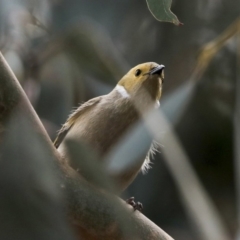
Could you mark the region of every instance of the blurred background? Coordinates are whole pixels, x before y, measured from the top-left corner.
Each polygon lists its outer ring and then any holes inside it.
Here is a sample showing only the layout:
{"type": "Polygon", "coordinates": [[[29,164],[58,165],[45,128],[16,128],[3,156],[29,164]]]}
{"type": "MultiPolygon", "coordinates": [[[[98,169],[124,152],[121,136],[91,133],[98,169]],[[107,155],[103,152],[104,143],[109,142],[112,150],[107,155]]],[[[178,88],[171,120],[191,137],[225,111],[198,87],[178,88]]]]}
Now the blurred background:
{"type": "MultiPolygon", "coordinates": [[[[236,53],[240,51],[240,45],[234,32],[224,39],[224,46],[217,49],[211,61],[199,57],[201,50],[210,42],[216,44],[222,33],[230,28],[239,16],[240,1],[217,0],[213,2],[209,0],[198,1],[192,0],[173,1],[172,10],[185,25],[179,27],[169,23],[158,22],[150,13],[144,0],[121,1],[93,0],[89,1],[77,0],[44,0],[40,1],[26,0],[0,0],[0,49],[20,82],[52,140],[72,109],[88,99],[110,92],[122,75],[134,66],[140,63],[152,61],[165,65],[165,79],[161,107],[180,142],[202,186],[213,203],[224,225],[232,239],[236,239],[237,227],[237,199],[234,162],[235,134],[238,124],[234,123],[238,94],[237,83],[240,79],[239,60],[236,53]],[[198,72],[201,60],[206,64],[203,71],[198,72]],[[189,89],[189,82],[195,86],[189,89]]],[[[131,186],[124,192],[124,197],[133,196],[144,204],[144,214],[176,239],[181,240],[195,239],[200,240],[199,230],[188,211],[172,171],[168,167],[162,149],[154,156],[153,167],[147,175],[140,174],[131,186]]],[[[205,55],[211,54],[207,50],[205,55]]],[[[164,136],[162,144],[164,149],[164,136]]]]}

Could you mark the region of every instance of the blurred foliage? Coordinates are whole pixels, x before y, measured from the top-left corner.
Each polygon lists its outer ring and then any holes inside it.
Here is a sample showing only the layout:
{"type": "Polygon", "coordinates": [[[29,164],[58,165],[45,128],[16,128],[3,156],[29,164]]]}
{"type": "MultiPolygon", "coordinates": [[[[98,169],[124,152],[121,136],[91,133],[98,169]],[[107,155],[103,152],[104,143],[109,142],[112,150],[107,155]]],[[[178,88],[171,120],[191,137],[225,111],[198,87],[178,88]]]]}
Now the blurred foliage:
{"type": "Polygon", "coordinates": [[[8,130],[4,138],[4,142],[1,146],[0,189],[0,208],[1,212],[0,219],[1,227],[0,234],[0,238],[5,240],[20,239],[75,239],[69,224],[66,219],[66,212],[64,200],[61,190],[61,181],[56,172],[56,168],[46,152],[45,154],[45,149],[40,140],[38,134],[25,116],[27,113],[17,114],[13,114],[8,126],[8,130]]]}
{"type": "MultiPolygon", "coordinates": [[[[166,74],[161,108],[169,119],[205,188],[213,200],[232,236],[234,236],[237,230],[233,162],[233,129],[232,124],[234,107],[235,91],[237,69],[236,60],[236,43],[233,38],[239,29],[239,16],[240,2],[223,0],[211,1],[173,1],[172,10],[186,24],[180,28],[167,24],[157,22],[150,14],[145,1],[134,0],[130,1],[125,0],[110,2],[106,0],[79,1],[75,0],[34,1],[0,0],[0,48],[23,87],[52,139],[55,139],[56,132],[65,121],[72,107],[95,96],[108,93],[120,78],[130,67],[142,62],[153,61],[166,65],[166,74]]],[[[139,175],[124,195],[133,196],[144,203],[144,213],[176,239],[201,239],[188,214],[183,208],[178,190],[168,169],[163,161],[161,151],[155,158],[153,167],[146,176],[139,175]]],[[[134,139],[128,138],[131,143],[138,139],[135,145],[121,145],[119,152],[112,153],[116,159],[120,159],[123,153],[130,158],[135,160],[145,142],[140,133],[130,134],[134,139]],[[127,154],[125,146],[135,155],[127,154]]],[[[3,192],[12,174],[2,175],[3,192]]],[[[125,166],[128,160],[121,162],[120,166],[110,165],[117,169],[125,166]]],[[[8,205],[4,205],[4,214],[8,212],[8,205]]],[[[21,176],[33,171],[26,169],[21,176]]],[[[170,3],[168,10],[170,9],[171,1],[158,1],[170,3]]],[[[8,153],[15,146],[14,142],[8,153]]],[[[25,195],[18,194],[25,200],[25,195]]],[[[15,157],[5,163],[14,161],[15,157]]],[[[151,4],[157,1],[147,1],[151,4]]]]}

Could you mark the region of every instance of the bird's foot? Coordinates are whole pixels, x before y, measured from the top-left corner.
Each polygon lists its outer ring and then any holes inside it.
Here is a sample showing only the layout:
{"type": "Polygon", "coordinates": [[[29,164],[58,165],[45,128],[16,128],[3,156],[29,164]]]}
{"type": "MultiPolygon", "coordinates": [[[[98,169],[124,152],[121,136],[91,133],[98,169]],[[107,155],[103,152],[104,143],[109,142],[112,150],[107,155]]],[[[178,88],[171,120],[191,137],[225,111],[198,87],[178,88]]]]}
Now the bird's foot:
{"type": "Polygon", "coordinates": [[[143,210],[143,206],[142,203],[138,202],[136,202],[134,201],[134,197],[132,197],[128,199],[127,198],[126,203],[132,206],[135,212],[135,210],[137,210],[141,212],[143,210]]]}

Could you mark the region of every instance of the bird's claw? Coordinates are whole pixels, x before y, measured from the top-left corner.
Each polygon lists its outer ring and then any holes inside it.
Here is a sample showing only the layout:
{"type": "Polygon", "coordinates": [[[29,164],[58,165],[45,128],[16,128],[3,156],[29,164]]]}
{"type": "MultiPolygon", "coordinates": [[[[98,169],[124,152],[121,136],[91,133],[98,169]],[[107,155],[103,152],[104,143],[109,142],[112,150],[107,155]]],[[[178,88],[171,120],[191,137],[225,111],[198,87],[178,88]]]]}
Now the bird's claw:
{"type": "Polygon", "coordinates": [[[137,210],[141,212],[143,210],[143,206],[142,203],[138,202],[136,202],[134,201],[134,197],[130,197],[130,198],[126,200],[126,204],[127,203],[133,207],[134,211],[137,210]]]}

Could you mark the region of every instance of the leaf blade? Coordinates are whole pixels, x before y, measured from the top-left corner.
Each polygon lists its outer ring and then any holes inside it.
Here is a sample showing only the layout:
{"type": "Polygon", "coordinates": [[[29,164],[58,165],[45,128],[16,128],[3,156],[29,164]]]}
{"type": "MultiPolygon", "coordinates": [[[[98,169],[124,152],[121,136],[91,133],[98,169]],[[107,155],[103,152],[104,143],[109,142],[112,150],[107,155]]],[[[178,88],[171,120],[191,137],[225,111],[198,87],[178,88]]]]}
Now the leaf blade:
{"type": "Polygon", "coordinates": [[[170,22],[178,26],[183,25],[178,19],[176,15],[172,12],[170,8],[171,8],[172,0],[146,0],[148,8],[152,14],[158,21],[169,22],[170,22]]]}

